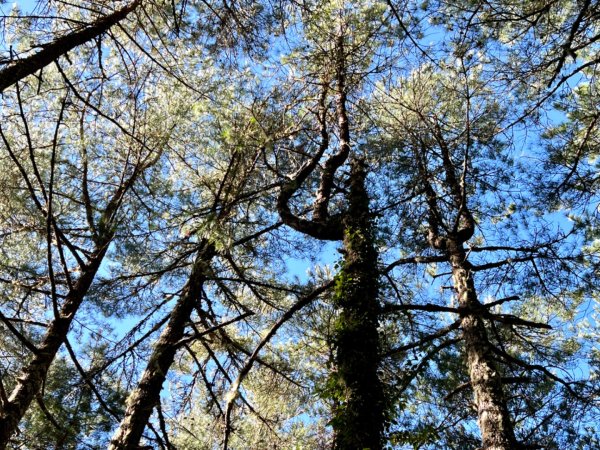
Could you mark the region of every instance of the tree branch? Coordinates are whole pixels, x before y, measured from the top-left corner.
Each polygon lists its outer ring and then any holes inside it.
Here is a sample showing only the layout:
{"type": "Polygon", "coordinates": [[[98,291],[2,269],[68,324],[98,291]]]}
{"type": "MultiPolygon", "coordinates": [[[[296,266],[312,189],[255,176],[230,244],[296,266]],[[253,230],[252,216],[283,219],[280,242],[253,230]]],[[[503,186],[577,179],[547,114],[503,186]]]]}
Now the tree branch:
{"type": "Polygon", "coordinates": [[[90,41],[104,33],[113,26],[124,19],[134,10],[139,6],[142,0],[134,0],[132,3],[98,20],[92,24],[80,30],[68,34],[58,38],[50,43],[42,45],[42,50],[32,55],[14,62],[9,66],[0,71],[0,93],[10,86],[50,64],[76,47],[90,41]]]}

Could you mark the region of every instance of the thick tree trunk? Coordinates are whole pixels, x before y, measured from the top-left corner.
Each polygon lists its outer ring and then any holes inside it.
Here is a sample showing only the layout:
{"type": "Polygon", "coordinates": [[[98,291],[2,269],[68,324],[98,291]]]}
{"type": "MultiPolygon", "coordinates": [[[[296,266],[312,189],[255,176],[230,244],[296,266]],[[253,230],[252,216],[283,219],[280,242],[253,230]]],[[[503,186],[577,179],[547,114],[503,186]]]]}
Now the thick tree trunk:
{"type": "Polygon", "coordinates": [[[349,209],[346,215],[344,245],[345,255],[342,271],[337,275],[335,302],[339,311],[334,340],[337,371],[334,375],[337,387],[336,397],[339,403],[334,412],[333,426],[335,434],[335,446],[336,450],[381,449],[384,426],[385,406],[382,385],[377,374],[380,361],[378,326],[380,307],[378,300],[377,252],[374,245],[373,229],[369,212],[369,201],[365,186],[365,169],[362,162],[353,161],[350,189],[348,196],[349,209]]]}
{"type": "Polygon", "coordinates": [[[188,281],[178,301],[171,312],[169,320],[155,345],[145,370],[137,387],[128,397],[125,415],[113,437],[109,446],[109,450],[126,450],[138,448],[142,435],[154,408],[160,400],[160,393],[168,372],[173,362],[178,348],[178,344],[183,337],[186,325],[201,296],[203,285],[207,275],[210,261],[214,255],[214,247],[205,240],[196,258],[188,281]]]}
{"type": "Polygon", "coordinates": [[[477,297],[473,277],[467,257],[462,245],[453,245],[449,243],[448,253],[452,268],[453,282],[460,308],[464,311],[461,321],[461,325],[466,353],[466,361],[478,414],[478,421],[484,450],[513,450],[517,448],[515,435],[503,390],[501,375],[495,365],[491,351],[487,333],[481,314],[483,307],[477,297]]]}
{"type": "Polygon", "coordinates": [[[26,77],[42,69],[68,52],[76,47],[92,40],[103,34],[116,24],[127,17],[141,2],[141,0],[135,0],[130,4],[114,12],[79,30],[65,35],[58,38],[54,41],[42,46],[42,50],[28,57],[14,61],[4,69],[0,70],[0,92],[2,92],[8,87],[26,77]]]}
{"type": "Polygon", "coordinates": [[[90,262],[85,268],[77,281],[67,295],[60,311],[60,317],[55,318],[50,324],[32,360],[23,368],[15,386],[8,400],[0,413],[0,450],[5,450],[10,438],[15,434],[19,423],[45,381],[48,370],[61,346],[65,342],[71,324],[92,283],[104,257],[108,246],[108,242],[93,256],[90,262]]]}

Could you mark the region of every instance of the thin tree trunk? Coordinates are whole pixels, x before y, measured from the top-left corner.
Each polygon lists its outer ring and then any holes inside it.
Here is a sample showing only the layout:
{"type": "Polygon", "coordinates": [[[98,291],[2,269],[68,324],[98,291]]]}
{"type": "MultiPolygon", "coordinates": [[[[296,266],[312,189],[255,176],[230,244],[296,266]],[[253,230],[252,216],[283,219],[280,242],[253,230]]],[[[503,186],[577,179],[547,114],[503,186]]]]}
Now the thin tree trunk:
{"type": "Polygon", "coordinates": [[[466,353],[466,362],[478,415],[478,422],[483,443],[483,450],[513,450],[517,448],[517,444],[512,423],[503,390],[502,375],[496,367],[490,348],[490,344],[485,326],[481,316],[483,308],[477,297],[473,277],[467,257],[462,245],[453,245],[449,241],[448,255],[452,269],[453,283],[460,307],[464,312],[461,319],[461,325],[466,353]]]}
{"type": "Polygon", "coordinates": [[[363,161],[353,161],[348,201],[349,207],[345,220],[345,234],[343,244],[345,256],[342,269],[337,277],[335,297],[335,304],[339,311],[334,338],[336,371],[334,375],[338,391],[336,397],[340,401],[334,411],[333,427],[335,434],[335,450],[381,449],[383,445],[385,406],[382,385],[377,373],[380,361],[378,322],[380,307],[378,300],[377,252],[374,245],[373,227],[369,213],[369,200],[365,187],[365,169],[363,161]]]}
{"type": "Polygon", "coordinates": [[[65,342],[71,324],[93,281],[107,250],[108,242],[97,251],[77,281],[66,297],[59,314],[50,324],[32,360],[23,368],[15,386],[9,398],[8,403],[4,405],[0,413],[0,450],[5,450],[11,437],[15,434],[19,423],[45,381],[48,370],[61,346],[65,342]]]}
{"type": "Polygon", "coordinates": [[[0,71],[0,92],[2,92],[8,87],[26,77],[42,69],[68,52],[76,47],[92,40],[103,34],[116,24],[127,17],[129,14],[141,4],[141,0],[135,0],[130,4],[100,19],[88,26],[60,37],[50,43],[43,45],[40,51],[30,56],[14,61],[7,67],[0,71]]]}
{"type": "Polygon", "coordinates": [[[168,322],[156,343],[145,370],[137,387],[128,397],[125,415],[113,437],[109,446],[109,450],[126,450],[138,448],[144,430],[154,409],[160,400],[160,393],[168,372],[174,360],[180,342],[184,335],[185,328],[195,307],[200,299],[210,262],[215,253],[214,246],[204,241],[195,261],[188,281],[178,301],[172,311],[168,322]]]}

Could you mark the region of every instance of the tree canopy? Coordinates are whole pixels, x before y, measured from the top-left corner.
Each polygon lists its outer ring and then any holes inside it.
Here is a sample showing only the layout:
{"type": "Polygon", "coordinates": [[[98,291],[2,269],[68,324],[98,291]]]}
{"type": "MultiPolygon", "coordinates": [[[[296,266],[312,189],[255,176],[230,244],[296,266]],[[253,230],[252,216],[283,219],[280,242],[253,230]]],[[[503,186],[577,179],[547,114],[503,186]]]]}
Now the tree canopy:
{"type": "Polygon", "coordinates": [[[506,0],[433,1],[361,0],[87,0],[0,2],[0,449],[408,449],[600,449],[600,253],[599,212],[600,96],[596,87],[600,58],[600,5],[588,0],[511,2],[506,0]]]}

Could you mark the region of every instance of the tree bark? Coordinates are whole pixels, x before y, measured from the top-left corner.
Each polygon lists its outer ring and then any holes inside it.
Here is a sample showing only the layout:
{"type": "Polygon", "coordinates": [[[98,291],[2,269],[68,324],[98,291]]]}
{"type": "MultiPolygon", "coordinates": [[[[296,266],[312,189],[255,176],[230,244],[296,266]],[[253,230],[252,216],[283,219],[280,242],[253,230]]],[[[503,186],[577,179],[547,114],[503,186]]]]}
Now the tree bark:
{"type": "Polygon", "coordinates": [[[99,19],[90,25],[80,30],[72,32],[58,38],[53,42],[43,45],[42,50],[28,57],[14,61],[7,67],[0,71],[0,93],[10,86],[24,78],[42,69],[68,52],[76,47],[92,40],[96,38],[104,33],[113,26],[125,18],[135,9],[141,4],[141,0],[135,0],[130,4],[106,16],[99,19]]]}
{"type": "Polygon", "coordinates": [[[487,333],[482,317],[484,309],[477,297],[471,267],[462,244],[455,244],[449,241],[447,251],[452,270],[453,284],[458,299],[459,307],[462,311],[461,318],[461,325],[466,353],[466,362],[478,415],[478,422],[483,444],[483,450],[513,450],[517,448],[517,444],[512,423],[503,390],[502,375],[497,368],[491,351],[487,333]]]}
{"type": "Polygon", "coordinates": [[[336,322],[334,339],[336,370],[334,377],[336,388],[335,398],[340,403],[335,407],[332,423],[335,434],[335,450],[382,449],[385,414],[385,404],[382,385],[378,375],[380,352],[378,329],[379,318],[377,253],[374,243],[373,228],[369,211],[369,200],[365,187],[365,168],[362,161],[353,161],[348,201],[349,207],[345,219],[344,254],[343,268],[337,276],[335,299],[335,305],[339,310],[339,316],[336,322]]]}
{"type": "Polygon", "coordinates": [[[93,281],[106,253],[109,242],[105,242],[93,256],[77,281],[66,297],[59,314],[50,324],[31,361],[23,368],[15,386],[8,400],[0,413],[0,450],[6,449],[8,442],[17,430],[18,425],[36,395],[40,390],[46,378],[47,372],[57,353],[67,337],[71,324],[93,281]]]}
{"type": "Polygon", "coordinates": [[[464,181],[460,181],[456,174],[456,168],[451,158],[451,150],[438,129],[438,140],[446,183],[451,193],[449,197],[456,214],[452,225],[444,223],[438,199],[432,182],[433,176],[426,167],[425,156],[428,151],[423,144],[415,147],[415,156],[417,168],[422,181],[428,207],[428,240],[432,248],[443,252],[452,269],[453,286],[458,300],[460,313],[460,322],[466,354],[466,363],[477,409],[479,426],[484,450],[515,450],[517,446],[514,430],[503,389],[502,375],[496,367],[484,322],[485,309],[478,299],[473,277],[472,266],[468,260],[463,244],[473,236],[475,229],[475,220],[467,205],[467,198],[464,181]],[[439,232],[442,228],[446,230],[443,234],[439,232]]]}
{"type": "Polygon", "coordinates": [[[126,450],[138,448],[144,430],[154,409],[160,400],[160,393],[168,372],[173,362],[179,346],[177,345],[183,337],[186,325],[201,296],[203,285],[206,279],[210,262],[215,253],[214,246],[204,240],[195,261],[189,279],[178,301],[172,311],[168,322],[156,343],[145,370],[137,387],[128,397],[125,415],[113,437],[109,446],[109,450],[126,450]]]}

